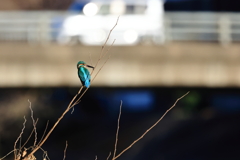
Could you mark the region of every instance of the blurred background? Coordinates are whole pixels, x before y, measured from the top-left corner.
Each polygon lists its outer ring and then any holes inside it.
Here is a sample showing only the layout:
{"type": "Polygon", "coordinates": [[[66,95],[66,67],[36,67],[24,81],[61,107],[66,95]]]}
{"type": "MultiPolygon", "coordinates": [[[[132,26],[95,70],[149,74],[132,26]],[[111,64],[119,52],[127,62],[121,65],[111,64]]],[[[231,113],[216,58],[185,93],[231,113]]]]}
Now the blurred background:
{"type": "MultiPolygon", "coordinates": [[[[90,88],[80,103],[75,108],[73,114],[68,113],[42,147],[48,152],[49,159],[62,159],[67,139],[68,145],[66,159],[79,159],[83,160],[92,159],[97,155],[99,159],[105,159],[114,148],[115,137],[120,101],[123,101],[119,138],[118,153],[128,146],[150,127],[174,103],[177,98],[190,91],[189,95],[180,101],[174,109],[152,130],[139,142],[119,158],[126,160],[214,160],[239,160],[240,138],[240,93],[239,89],[240,83],[240,18],[239,11],[240,1],[234,0],[144,0],[45,0],[1,0],[0,9],[0,158],[13,149],[14,143],[21,131],[25,115],[27,119],[26,127],[22,140],[22,145],[32,131],[32,125],[28,100],[31,102],[35,118],[39,118],[37,126],[39,141],[49,119],[48,131],[64,110],[81,85],[77,75],[76,63],[82,59],[90,65],[95,65],[109,31],[115,24],[119,15],[119,20],[109,39],[107,49],[115,38],[116,40],[110,51],[111,57],[93,82],[90,88]]],[[[33,135],[26,147],[32,146],[34,139],[33,135]]],[[[36,159],[42,159],[43,153],[37,152],[36,159]]],[[[11,155],[5,159],[12,159],[11,155]]]]}

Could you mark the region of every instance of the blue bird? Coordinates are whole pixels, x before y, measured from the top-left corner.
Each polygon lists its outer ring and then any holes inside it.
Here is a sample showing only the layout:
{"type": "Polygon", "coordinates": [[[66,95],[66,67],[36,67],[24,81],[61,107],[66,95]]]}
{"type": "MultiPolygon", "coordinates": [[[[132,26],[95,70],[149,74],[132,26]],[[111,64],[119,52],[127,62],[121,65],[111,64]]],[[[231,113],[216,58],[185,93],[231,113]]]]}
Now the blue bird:
{"type": "Polygon", "coordinates": [[[84,61],[80,61],[77,63],[78,75],[78,76],[83,86],[87,86],[85,87],[89,88],[91,79],[91,77],[90,73],[87,68],[84,67],[89,67],[94,69],[95,68],[91,66],[86,64],[84,61]]]}

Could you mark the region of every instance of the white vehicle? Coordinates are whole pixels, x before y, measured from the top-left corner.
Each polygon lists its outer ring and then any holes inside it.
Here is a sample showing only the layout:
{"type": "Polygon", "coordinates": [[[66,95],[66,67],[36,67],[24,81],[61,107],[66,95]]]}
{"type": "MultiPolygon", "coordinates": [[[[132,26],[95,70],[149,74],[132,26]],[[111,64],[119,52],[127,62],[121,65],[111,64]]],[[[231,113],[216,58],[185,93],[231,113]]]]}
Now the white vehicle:
{"type": "Polygon", "coordinates": [[[83,13],[67,17],[63,22],[63,26],[59,35],[58,40],[61,43],[68,43],[74,40],[77,40],[82,43],[86,45],[103,45],[110,30],[115,24],[119,15],[119,20],[117,25],[113,31],[108,42],[108,44],[112,43],[113,39],[116,39],[114,45],[134,45],[140,43],[147,43],[162,44],[164,41],[163,14],[163,0],[146,0],[130,1],[124,0],[103,1],[97,0],[99,1],[92,1],[84,6],[83,13]]]}

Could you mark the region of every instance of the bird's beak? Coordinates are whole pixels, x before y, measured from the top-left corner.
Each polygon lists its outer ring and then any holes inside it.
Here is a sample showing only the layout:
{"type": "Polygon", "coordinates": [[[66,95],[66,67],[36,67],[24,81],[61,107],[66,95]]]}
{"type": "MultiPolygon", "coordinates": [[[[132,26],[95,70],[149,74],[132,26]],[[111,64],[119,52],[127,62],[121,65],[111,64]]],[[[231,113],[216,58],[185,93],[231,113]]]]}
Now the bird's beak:
{"type": "Polygon", "coordinates": [[[95,69],[93,68],[95,67],[88,65],[86,65],[87,67],[95,69]]]}

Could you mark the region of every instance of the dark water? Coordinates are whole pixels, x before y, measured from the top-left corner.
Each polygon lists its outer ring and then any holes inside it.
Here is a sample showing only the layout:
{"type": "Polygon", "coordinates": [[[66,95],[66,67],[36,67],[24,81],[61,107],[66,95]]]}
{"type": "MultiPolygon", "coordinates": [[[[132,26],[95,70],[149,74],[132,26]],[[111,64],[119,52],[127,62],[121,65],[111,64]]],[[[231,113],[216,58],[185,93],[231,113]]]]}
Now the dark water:
{"type": "MultiPolygon", "coordinates": [[[[113,152],[120,103],[123,102],[118,145],[117,154],[139,137],[152,125],[158,120],[169,107],[171,107],[177,98],[190,91],[189,95],[179,101],[173,110],[153,129],[140,141],[134,145],[131,149],[124,153],[119,159],[130,160],[147,160],[145,159],[157,160],[161,159],[166,160],[185,160],[240,159],[239,151],[240,145],[240,90],[236,88],[162,88],[158,87],[146,88],[90,88],[84,96],[78,105],[74,107],[74,112],[66,114],[64,118],[58,125],[42,148],[47,151],[50,159],[62,159],[66,141],[68,140],[67,159],[95,159],[96,154],[99,159],[104,159],[108,156],[109,152],[113,152]]],[[[40,140],[49,119],[48,132],[58,118],[65,109],[79,88],[62,88],[4,88],[0,89],[0,153],[1,157],[13,149],[14,143],[21,131],[23,122],[23,116],[27,116],[26,128],[22,137],[21,144],[22,146],[32,131],[32,124],[29,107],[29,100],[34,111],[34,119],[39,118],[37,123],[38,141],[40,140]]],[[[32,146],[34,142],[34,134],[27,143],[26,147],[32,146]]],[[[38,159],[42,157],[43,153],[39,151],[36,155],[38,159]]]]}

